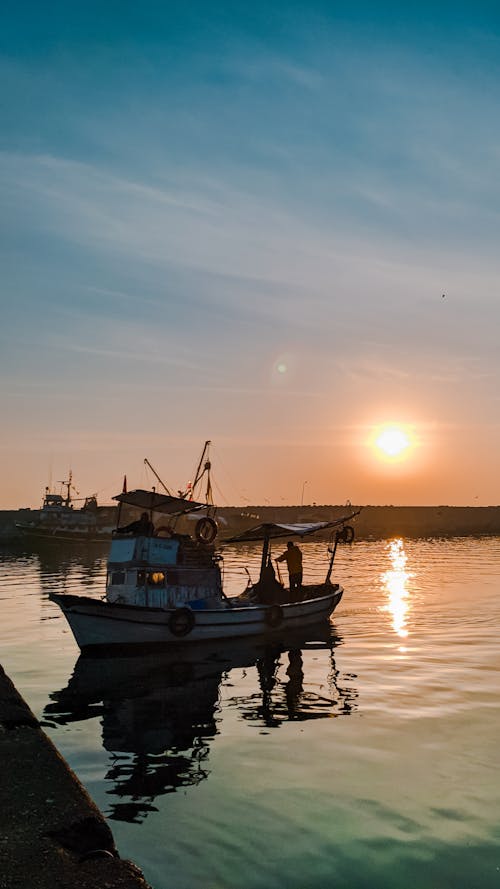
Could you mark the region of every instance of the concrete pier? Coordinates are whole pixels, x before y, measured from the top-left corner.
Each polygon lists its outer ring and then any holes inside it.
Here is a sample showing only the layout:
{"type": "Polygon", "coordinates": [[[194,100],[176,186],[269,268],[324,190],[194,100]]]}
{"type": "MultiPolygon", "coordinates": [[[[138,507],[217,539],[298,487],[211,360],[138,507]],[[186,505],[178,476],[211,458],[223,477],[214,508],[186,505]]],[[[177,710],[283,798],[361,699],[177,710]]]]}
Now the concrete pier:
{"type": "Polygon", "coordinates": [[[33,713],[0,666],[0,889],[111,889],[151,889],[136,866],[120,858],[109,826],[77,778],[40,727],[33,713]]]}

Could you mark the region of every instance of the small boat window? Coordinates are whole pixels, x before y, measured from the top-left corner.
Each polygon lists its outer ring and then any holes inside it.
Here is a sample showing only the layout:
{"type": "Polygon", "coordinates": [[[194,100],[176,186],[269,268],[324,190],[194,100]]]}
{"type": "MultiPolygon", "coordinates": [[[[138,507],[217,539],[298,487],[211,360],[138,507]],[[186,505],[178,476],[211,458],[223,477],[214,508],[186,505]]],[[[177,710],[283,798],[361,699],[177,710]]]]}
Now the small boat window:
{"type": "Polygon", "coordinates": [[[162,572],[152,572],[148,574],[148,584],[155,586],[165,586],[165,574],[162,572]]]}
{"type": "Polygon", "coordinates": [[[114,571],[111,576],[111,585],[120,585],[125,583],[125,571],[114,571]]]}
{"type": "Polygon", "coordinates": [[[165,579],[166,581],[165,573],[160,571],[154,571],[146,572],[143,570],[137,572],[137,587],[143,587],[147,584],[153,586],[165,586],[165,579]]]}

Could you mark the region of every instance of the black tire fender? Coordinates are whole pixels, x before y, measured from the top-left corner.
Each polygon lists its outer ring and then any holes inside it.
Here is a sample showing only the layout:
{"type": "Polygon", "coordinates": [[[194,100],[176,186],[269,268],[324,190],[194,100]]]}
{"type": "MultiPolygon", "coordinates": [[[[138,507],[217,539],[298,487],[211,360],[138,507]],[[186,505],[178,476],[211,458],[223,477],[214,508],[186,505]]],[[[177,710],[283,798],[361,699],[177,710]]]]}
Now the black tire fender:
{"type": "Polygon", "coordinates": [[[170,616],[168,623],[168,627],[170,631],[174,636],[181,637],[187,636],[191,631],[195,624],[195,616],[192,610],[187,607],[182,607],[175,610],[170,616]]]}
{"type": "Polygon", "coordinates": [[[339,541],[346,543],[352,543],[354,539],[355,535],[354,528],[350,525],[345,525],[342,530],[338,532],[338,537],[339,541]]]}
{"type": "Polygon", "coordinates": [[[218,532],[218,526],[214,519],[207,516],[198,520],[195,527],[195,534],[196,538],[200,543],[208,545],[214,542],[218,532]]]}
{"type": "Polygon", "coordinates": [[[283,611],[281,607],[277,604],[273,604],[266,608],[265,615],[265,620],[268,625],[273,628],[278,627],[282,623],[283,619],[283,611]]]}

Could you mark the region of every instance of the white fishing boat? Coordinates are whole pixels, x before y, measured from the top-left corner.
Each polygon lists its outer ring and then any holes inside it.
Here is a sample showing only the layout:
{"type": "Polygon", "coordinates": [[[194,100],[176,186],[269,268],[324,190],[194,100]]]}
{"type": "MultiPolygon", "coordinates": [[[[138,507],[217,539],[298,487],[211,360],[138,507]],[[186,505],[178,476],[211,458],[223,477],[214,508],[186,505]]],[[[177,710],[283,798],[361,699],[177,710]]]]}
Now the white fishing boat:
{"type": "Polygon", "coordinates": [[[119,504],[142,510],[141,519],[117,530],[111,544],[107,570],[106,591],[103,599],[74,595],[52,594],[51,598],[61,607],[81,651],[93,648],[107,650],[138,645],[182,643],[273,634],[284,629],[300,630],[326,620],[338,605],[343,595],[343,588],[331,579],[338,541],[351,539],[352,529],[347,523],[359,510],[334,521],[296,524],[264,523],[248,530],[226,542],[235,543],[259,540],[263,543],[259,580],[235,597],[228,597],[223,590],[221,570],[221,554],[214,545],[217,528],[213,511],[209,504],[158,492],[139,489],[114,497],[119,504]],[[321,583],[303,584],[292,593],[275,577],[270,554],[270,541],[275,538],[301,537],[328,529],[333,529],[325,580],[321,583]],[[194,537],[176,532],[179,516],[202,511],[206,513],[197,520],[194,537]]]}
{"type": "Polygon", "coordinates": [[[110,541],[113,528],[101,522],[97,500],[97,495],[93,495],[83,498],[83,506],[75,508],[75,504],[80,498],[74,498],[73,493],[78,494],[72,484],[72,474],[70,470],[67,480],[59,482],[62,490],[58,493],[52,492],[49,487],[46,487],[42,506],[35,520],[16,523],[16,528],[23,537],[38,541],[67,541],[92,543],[110,541]]]}

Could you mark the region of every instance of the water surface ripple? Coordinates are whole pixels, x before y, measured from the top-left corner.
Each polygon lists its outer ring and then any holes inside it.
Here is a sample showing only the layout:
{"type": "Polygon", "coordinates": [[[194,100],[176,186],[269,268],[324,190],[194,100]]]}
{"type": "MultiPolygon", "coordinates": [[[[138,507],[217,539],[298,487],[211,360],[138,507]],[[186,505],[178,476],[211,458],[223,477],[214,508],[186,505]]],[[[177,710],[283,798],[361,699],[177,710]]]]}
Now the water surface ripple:
{"type": "MultiPolygon", "coordinates": [[[[339,548],[335,578],[345,586],[345,596],[330,626],[306,635],[260,642],[205,646],[125,658],[81,658],[60,611],[47,597],[53,591],[103,596],[106,550],[3,551],[0,555],[1,663],[109,820],[122,855],[136,860],[155,889],[314,889],[321,887],[477,887],[488,889],[500,886],[500,794],[498,789],[500,561],[500,538],[369,541],[339,548]]],[[[241,558],[257,576],[259,549],[249,545],[243,553],[227,546],[224,553],[225,586],[232,595],[247,584],[241,558]]],[[[303,544],[307,578],[320,578],[325,568],[325,544],[303,544]]]]}

